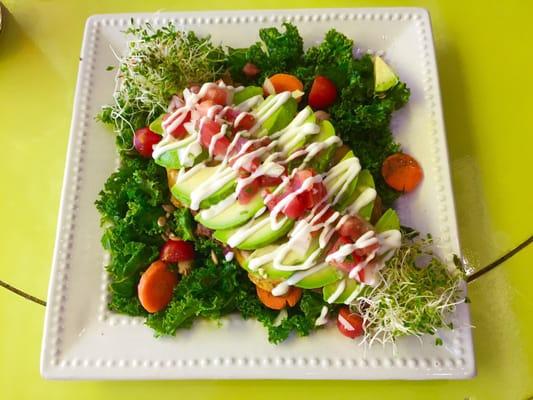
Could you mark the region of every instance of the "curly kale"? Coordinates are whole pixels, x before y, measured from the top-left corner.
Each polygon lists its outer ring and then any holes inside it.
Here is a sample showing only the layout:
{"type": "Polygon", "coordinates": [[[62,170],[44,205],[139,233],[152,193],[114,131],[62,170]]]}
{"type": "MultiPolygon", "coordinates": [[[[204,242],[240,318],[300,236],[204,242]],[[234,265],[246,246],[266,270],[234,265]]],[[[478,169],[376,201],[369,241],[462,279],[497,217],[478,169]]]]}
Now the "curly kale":
{"type": "Polygon", "coordinates": [[[259,301],[254,284],[248,279],[247,274],[235,261],[227,261],[223,256],[221,248],[214,240],[198,237],[195,241],[195,247],[196,255],[195,264],[189,275],[183,277],[175,289],[172,301],[164,310],[148,316],[146,324],[154,329],[157,335],[174,335],[178,329],[189,328],[197,317],[212,319],[218,319],[223,316],[238,311],[244,319],[256,319],[267,328],[269,341],[273,343],[279,343],[285,340],[294,332],[301,336],[307,336],[315,327],[315,321],[319,315],[322,307],[325,303],[319,294],[307,291],[303,295],[301,300],[297,306],[289,310],[289,316],[278,324],[275,322],[278,312],[267,308],[259,301]]]}

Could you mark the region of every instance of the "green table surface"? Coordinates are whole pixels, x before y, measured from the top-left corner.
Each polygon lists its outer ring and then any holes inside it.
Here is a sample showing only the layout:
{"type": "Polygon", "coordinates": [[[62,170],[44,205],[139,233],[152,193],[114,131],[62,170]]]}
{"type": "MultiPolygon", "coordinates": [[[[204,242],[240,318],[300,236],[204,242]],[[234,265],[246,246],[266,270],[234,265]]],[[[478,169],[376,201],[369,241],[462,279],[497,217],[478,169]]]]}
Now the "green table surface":
{"type": "MultiPolygon", "coordinates": [[[[2,152],[0,160],[0,219],[2,226],[0,245],[0,279],[41,298],[46,297],[80,47],[85,19],[95,13],[198,9],[281,8],[382,6],[423,6],[430,10],[434,30],[460,233],[465,254],[474,266],[479,267],[503,254],[533,233],[533,166],[533,60],[531,42],[533,36],[532,1],[414,1],[352,2],[273,0],[267,3],[231,0],[211,2],[145,1],[68,1],[6,0],[4,5],[8,10],[0,37],[0,132],[2,152]]],[[[293,396],[301,398],[416,399],[527,399],[533,396],[533,299],[531,295],[533,245],[470,285],[478,377],[464,381],[377,382],[227,381],[117,382],[64,382],[44,381],[39,374],[39,358],[44,312],[43,307],[0,288],[0,399],[79,399],[180,398],[269,399],[293,396]]]]}

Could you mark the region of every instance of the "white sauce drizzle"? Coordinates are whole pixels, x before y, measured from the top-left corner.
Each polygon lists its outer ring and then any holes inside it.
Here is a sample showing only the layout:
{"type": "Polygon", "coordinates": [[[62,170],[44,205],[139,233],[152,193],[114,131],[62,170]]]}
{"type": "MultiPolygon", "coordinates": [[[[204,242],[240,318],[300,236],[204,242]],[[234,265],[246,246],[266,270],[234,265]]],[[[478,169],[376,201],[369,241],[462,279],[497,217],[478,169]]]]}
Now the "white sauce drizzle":
{"type": "Polygon", "coordinates": [[[273,97],[269,98],[263,102],[259,108],[255,113],[256,121],[253,127],[248,131],[251,133],[255,132],[260,126],[284,104],[291,96],[290,92],[286,91],[275,95],[273,97]]]}
{"type": "Polygon", "coordinates": [[[354,331],[355,329],[343,316],[339,314],[338,316],[338,320],[344,328],[348,331],[354,331]]]}
{"type": "Polygon", "coordinates": [[[364,284],[360,284],[351,294],[344,302],[344,304],[348,305],[352,303],[362,291],[365,285],[364,284]]]}
{"type": "Polygon", "coordinates": [[[225,260],[228,261],[232,261],[234,257],[234,253],[230,251],[225,254],[225,260]]]}
{"type": "Polygon", "coordinates": [[[346,286],[346,283],[344,279],[340,281],[336,289],[326,300],[329,304],[331,304],[340,297],[344,290],[346,286]]]}
{"type": "Polygon", "coordinates": [[[237,177],[236,172],[231,169],[222,165],[218,167],[216,172],[203,182],[191,192],[190,197],[191,202],[190,207],[193,210],[198,210],[201,201],[217,191],[221,188],[226,184],[237,177]]]}
{"type": "Polygon", "coordinates": [[[362,192],[352,204],[345,210],[350,214],[354,215],[358,213],[361,209],[375,200],[377,193],[375,189],[368,187],[362,192]]]}
{"type": "Polygon", "coordinates": [[[284,281],[280,283],[272,289],[271,293],[275,296],[280,296],[286,294],[290,286],[292,286],[300,281],[306,277],[315,273],[319,271],[328,266],[328,263],[322,263],[318,265],[308,269],[309,270],[301,271],[297,272],[284,281]]]}
{"type": "Polygon", "coordinates": [[[207,220],[212,218],[220,214],[231,206],[237,201],[237,196],[235,192],[223,200],[213,205],[207,209],[200,211],[200,215],[202,219],[207,220]]]}
{"type": "Polygon", "coordinates": [[[327,315],[328,311],[328,307],[327,306],[323,306],[320,313],[319,317],[317,318],[315,322],[315,326],[319,326],[324,325],[328,322],[327,315]]]}
{"type": "Polygon", "coordinates": [[[354,157],[343,160],[331,169],[324,180],[324,184],[328,190],[328,195],[330,198],[334,196],[332,204],[336,204],[340,200],[352,181],[353,181],[360,171],[361,167],[358,159],[354,157]]]}
{"type": "Polygon", "coordinates": [[[362,249],[372,245],[378,243],[378,239],[375,235],[374,231],[367,231],[357,239],[355,243],[342,245],[338,250],[330,254],[326,258],[326,262],[336,261],[337,262],[342,262],[345,258],[347,256],[357,249],[362,249]]]}

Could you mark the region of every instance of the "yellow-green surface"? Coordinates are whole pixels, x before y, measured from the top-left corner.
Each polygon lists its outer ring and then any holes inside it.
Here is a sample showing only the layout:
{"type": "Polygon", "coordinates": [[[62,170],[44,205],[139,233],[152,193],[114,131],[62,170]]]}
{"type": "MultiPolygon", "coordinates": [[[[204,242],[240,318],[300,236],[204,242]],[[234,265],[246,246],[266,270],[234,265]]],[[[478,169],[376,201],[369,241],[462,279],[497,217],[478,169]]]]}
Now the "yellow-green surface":
{"type": "MultiPolygon", "coordinates": [[[[4,1],[9,12],[0,35],[0,132],[2,153],[0,164],[0,219],[2,226],[0,245],[0,278],[41,298],[46,295],[80,46],[84,21],[91,13],[172,10],[203,7],[212,9],[264,7],[345,7],[387,5],[414,5],[427,7],[431,12],[435,36],[461,236],[466,255],[477,266],[485,264],[533,234],[531,159],[533,147],[533,59],[531,48],[533,7],[529,1],[428,1],[349,2],[272,0],[266,3],[229,0],[206,3],[167,1],[49,1],[4,1]]],[[[304,398],[415,399],[526,399],[533,396],[533,301],[531,296],[533,251],[530,247],[496,270],[472,284],[470,288],[478,377],[469,381],[415,382],[118,382],[47,382],[39,377],[39,355],[44,309],[0,288],[0,399],[81,399],[172,398],[193,399],[198,398],[265,399],[293,397],[304,398]]]]}

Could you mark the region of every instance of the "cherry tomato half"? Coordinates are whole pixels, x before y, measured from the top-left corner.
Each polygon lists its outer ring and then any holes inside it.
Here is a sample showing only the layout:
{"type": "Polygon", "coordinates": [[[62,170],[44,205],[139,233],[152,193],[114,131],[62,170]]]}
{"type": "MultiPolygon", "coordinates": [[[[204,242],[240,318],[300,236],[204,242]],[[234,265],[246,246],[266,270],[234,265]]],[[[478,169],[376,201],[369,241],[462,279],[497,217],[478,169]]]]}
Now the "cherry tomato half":
{"type": "Polygon", "coordinates": [[[325,109],[333,104],[337,96],[337,90],[333,82],[327,78],[323,76],[317,76],[314,80],[309,94],[308,101],[309,105],[316,110],[321,109],[325,109]]]}
{"type": "Polygon", "coordinates": [[[135,148],[140,155],[146,158],[151,158],[153,150],[153,146],[159,142],[163,137],[153,132],[147,127],[143,127],[135,131],[133,142],[135,148]]]}
{"type": "Polygon", "coordinates": [[[182,261],[189,261],[194,259],[195,255],[194,248],[192,244],[188,242],[181,240],[172,240],[168,239],[163,245],[160,250],[160,259],[165,262],[170,263],[176,263],[182,261]]]}
{"type": "Polygon", "coordinates": [[[360,316],[356,314],[351,312],[348,307],[342,307],[339,311],[337,321],[337,326],[339,330],[343,335],[353,339],[363,334],[363,320],[360,316]]]}

